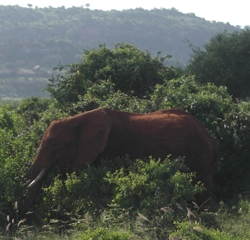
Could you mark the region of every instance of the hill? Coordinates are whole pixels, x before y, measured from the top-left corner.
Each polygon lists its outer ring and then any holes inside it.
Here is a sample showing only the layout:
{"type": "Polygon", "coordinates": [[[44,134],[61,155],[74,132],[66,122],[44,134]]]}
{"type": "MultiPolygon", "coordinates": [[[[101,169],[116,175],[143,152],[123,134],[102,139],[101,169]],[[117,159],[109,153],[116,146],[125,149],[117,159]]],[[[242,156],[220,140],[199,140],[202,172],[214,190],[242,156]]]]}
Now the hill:
{"type": "Polygon", "coordinates": [[[85,8],[77,7],[67,8],[63,7],[53,8],[24,8],[17,6],[0,6],[0,96],[16,96],[20,97],[33,95],[40,96],[40,89],[45,86],[53,68],[60,62],[64,65],[78,62],[82,59],[83,49],[97,48],[99,43],[106,43],[106,45],[112,47],[115,43],[122,42],[127,42],[133,44],[141,50],[147,50],[154,56],[160,51],[165,55],[172,55],[172,58],[165,64],[185,66],[189,58],[190,49],[189,44],[196,46],[201,46],[218,32],[226,30],[232,32],[241,29],[226,23],[205,21],[207,20],[197,17],[193,14],[184,14],[174,9],[157,9],[149,10],[139,9],[119,11],[114,10],[110,11],[92,10],[85,8]]]}

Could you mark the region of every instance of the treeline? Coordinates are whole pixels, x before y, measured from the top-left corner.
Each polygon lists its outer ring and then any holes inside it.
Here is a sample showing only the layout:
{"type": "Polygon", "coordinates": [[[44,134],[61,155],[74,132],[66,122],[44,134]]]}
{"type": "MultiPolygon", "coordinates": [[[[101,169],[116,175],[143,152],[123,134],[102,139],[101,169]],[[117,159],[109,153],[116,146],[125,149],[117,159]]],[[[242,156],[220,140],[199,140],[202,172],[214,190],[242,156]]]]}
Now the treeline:
{"type": "Polygon", "coordinates": [[[51,67],[49,59],[43,59],[44,56],[56,57],[53,63],[56,64],[61,60],[64,65],[81,59],[82,50],[93,48],[99,43],[105,43],[109,46],[119,42],[127,42],[133,44],[142,50],[148,49],[154,55],[160,50],[165,54],[171,54],[173,58],[183,64],[187,63],[188,57],[188,44],[182,43],[185,39],[189,40],[191,44],[198,46],[206,42],[216,33],[226,29],[230,32],[240,29],[229,24],[207,21],[192,14],[183,14],[174,9],[169,10],[165,9],[146,10],[141,9],[118,11],[102,11],[76,7],[70,8],[58,7],[60,8],[43,8],[29,9],[16,6],[0,6],[1,54],[5,59],[5,63],[10,61],[28,59],[36,65],[42,64],[47,67],[51,67]]]}
{"type": "Polygon", "coordinates": [[[205,43],[215,34],[226,29],[230,32],[240,30],[239,27],[235,27],[225,23],[207,21],[192,14],[184,14],[179,12],[175,9],[161,9],[147,10],[141,9],[118,11],[113,10],[109,11],[91,10],[87,8],[76,7],[68,8],[63,7],[53,8],[24,8],[17,6],[0,6],[0,81],[0,96],[24,97],[27,93],[19,89],[14,87],[16,81],[26,84],[21,74],[26,70],[31,71],[29,82],[37,89],[32,95],[40,96],[38,86],[36,86],[36,79],[40,77],[33,69],[36,66],[40,66],[40,70],[44,72],[43,77],[46,81],[47,75],[51,73],[52,68],[60,62],[63,64],[76,63],[82,60],[82,54],[84,49],[90,50],[97,47],[99,43],[104,43],[108,46],[114,47],[115,43],[126,42],[131,43],[143,51],[147,49],[153,56],[159,51],[166,55],[172,55],[172,59],[168,59],[167,65],[185,65],[189,59],[189,54],[191,50],[188,45],[199,46],[205,43]]]}

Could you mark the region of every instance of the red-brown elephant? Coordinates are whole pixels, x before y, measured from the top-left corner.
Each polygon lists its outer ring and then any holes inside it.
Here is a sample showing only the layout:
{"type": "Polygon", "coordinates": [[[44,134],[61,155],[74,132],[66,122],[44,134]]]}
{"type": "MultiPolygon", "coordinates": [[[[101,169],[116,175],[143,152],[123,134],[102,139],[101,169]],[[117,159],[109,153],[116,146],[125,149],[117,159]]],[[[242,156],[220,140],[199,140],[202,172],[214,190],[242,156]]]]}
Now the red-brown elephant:
{"type": "Polygon", "coordinates": [[[147,114],[141,114],[131,113],[113,110],[106,108],[101,108],[76,115],[76,116],[54,121],[50,125],[46,131],[43,138],[37,155],[31,170],[30,179],[26,184],[29,189],[28,198],[26,203],[33,203],[36,199],[42,184],[42,178],[46,174],[47,170],[55,165],[62,167],[69,165],[76,169],[82,169],[88,165],[103,158],[112,158],[127,154],[133,159],[138,158],[144,158],[150,156],[163,159],[170,154],[174,157],[181,156],[185,156],[185,161],[190,170],[196,172],[196,181],[202,181],[206,189],[202,194],[197,197],[196,202],[201,204],[208,200],[212,194],[212,174],[219,161],[217,145],[208,132],[197,119],[184,111],[176,109],[163,110],[147,114]]]}

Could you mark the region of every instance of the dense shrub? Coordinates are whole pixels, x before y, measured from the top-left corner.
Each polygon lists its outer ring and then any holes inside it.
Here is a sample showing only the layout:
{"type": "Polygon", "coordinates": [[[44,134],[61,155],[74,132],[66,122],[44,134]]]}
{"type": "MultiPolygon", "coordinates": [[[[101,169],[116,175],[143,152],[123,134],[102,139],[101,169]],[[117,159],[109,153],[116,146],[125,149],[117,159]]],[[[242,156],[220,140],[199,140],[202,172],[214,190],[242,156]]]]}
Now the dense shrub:
{"type": "Polygon", "coordinates": [[[147,99],[142,99],[134,96],[130,96],[120,91],[120,90],[116,91],[114,87],[116,85],[109,81],[100,81],[100,84],[94,84],[87,89],[87,93],[83,96],[79,96],[79,101],[75,104],[73,104],[69,111],[71,114],[84,112],[85,111],[92,110],[96,108],[107,107],[111,108],[115,110],[121,110],[131,112],[142,113],[151,112],[151,102],[147,99]]]}
{"type": "Polygon", "coordinates": [[[228,233],[224,233],[214,229],[210,230],[206,228],[198,223],[193,221],[185,221],[181,222],[175,222],[176,228],[174,232],[170,234],[169,240],[181,239],[192,240],[201,240],[199,239],[206,240],[238,240],[242,239],[240,237],[236,237],[228,233]]]}
{"type": "Polygon", "coordinates": [[[18,107],[17,112],[19,114],[26,120],[26,124],[31,125],[33,124],[33,120],[34,120],[38,121],[40,118],[40,114],[46,110],[47,108],[48,110],[50,103],[54,100],[46,99],[47,98],[29,97],[31,98],[27,98],[22,101],[21,102],[18,107]]]}
{"type": "Polygon", "coordinates": [[[216,194],[219,198],[231,200],[236,197],[240,194],[247,194],[250,190],[249,182],[250,178],[249,174],[250,168],[249,158],[250,158],[249,144],[250,140],[250,102],[238,102],[240,103],[234,104],[234,108],[230,112],[226,112],[224,119],[220,123],[220,139],[219,137],[220,144],[219,144],[222,160],[217,171],[214,179],[216,187],[216,194]]]}
{"type": "Polygon", "coordinates": [[[103,228],[99,228],[95,229],[90,229],[85,232],[81,234],[75,239],[80,240],[96,240],[100,239],[105,240],[127,240],[130,236],[130,234],[126,232],[126,233],[115,231],[103,228]]]}
{"type": "Polygon", "coordinates": [[[165,82],[165,84],[157,85],[155,90],[151,97],[152,103],[155,110],[159,109],[170,108],[178,108],[183,109],[194,115],[204,124],[207,122],[210,123],[219,118],[223,118],[224,114],[232,110],[233,104],[232,100],[230,96],[227,91],[226,87],[217,87],[213,84],[200,85],[195,82],[195,78],[191,76],[192,77],[182,77],[177,79],[173,79],[165,82]]]}
{"type": "Polygon", "coordinates": [[[3,128],[13,129],[14,126],[12,125],[14,124],[13,121],[13,120],[10,113],[8,112],[8,108],[6,107],[2,108],[0,110],[0,127],[3,128]]]}
{"type": "MultiPolygon", "coordinates": [[[[37,147],[35,143],[37,142],[39,137],[33,132],[28,133],[19,131],[17,135],[17,129],[10,130],[7,128],[2,128],[0,131],[0,169],[1,173],[0,180],[0,210],[5,216],[5,220],[7,214],[14,214],[18,206],[15,202],[20,203],[23,196],[23,191],[21,187],[23,182],[27,180],[27,174],[31,166],[32,160],[37,147]]],[[[13,123],[18,126],[18,119],[12,118],[13,123]]],[[[0,219],[0,223],[4,220],[0,219]]]]}
{"type": "Polygon", "coordinates": [[[234,96],[234,98],[244,98],[250,96],[250,48],[250,30],[247,28],[241,31],[230,33],[226,31],[218,33],[206,44],[201,48],[193,48],[193,54],[189,64],[186,70],[189,74],[195,75],[198,82],[205,84],[209,82],[213,83],[217,86],[227,86],[228,92],[234,96]]]}
{"type": "MultiPolygon", "coordinates": [[[[187,201],[194,199],[194,195],[202,191],[202,186],[192,186],[192,181],[193,173],[183,173],[187,171],[181,159],[172,160],[168,159],[164,161],[150,159],[147,163],[140,160],[135,161],[129,160],[127,156],[126,159],[119,158],[114,161],[109,160],[103,161],[101,167],[97,168],[93,166],[89,167],[78,173],[68,174],[65,180],[59,177],[55,178],[54,183],[45,189],[46,194],[44,200],[44,207],[47,209],[56,209],[60,214],[64,214],[68,212],[79,214],[89,213],[96,214],[108,206],[116,207],[124,209],[130,209],[130,214],[135,215],[138,211],[150,217],[154,213],[158,211],[163,207],[174,209],[176,208],[176,203],[181,204],[184,208],[187,204],[187,201]]],[[[167,218],[170,224],[172,219],[177,217],[170,212],[167,218]]],[[[42,212],[47,211],[43,209],[42,212]]]]}
{"type": "Polygon", "coordinates": [[[160,57],[160,52],[156,57],[152,57],[148,51],[145,52],[141,51],[131,44],[124,43],[122,44],[116,44],[113,50],[105,46],[105,44],[100,45],[98,50],[84,51],[83,61],[79,63],[66,66],[59,66],[54,69],[60,71],[58,75],[53,75],[46,89],[57,101],[63,105],[69,105],[78,102],[78,96],[86,94],[88,88],[92,87],[93,84],[98,84],[102,80],[108,80],[114,83],[115,92],[119,90],[126,94],[136,96],[142,98],[147,98],[154,88],[155,84],[161,84],[164,79],[170,79],[177,76],[180,76],[181,70],[177,68],[164,66],[164,60],[170,57],[160,57]]]}
{"type": "Polygon", "coordinates": [[[0,218],[3,213],[3,218],[0,219],[0,223],[6,221],[6,216],[9,215],[16,219],[18,210],[26,194],[26,190],[22,188],[22,184],[28,180],[30,169],[43,135],[50,121],[67,115],[61,115],[60,111],[54,112],[52,108],[50,112],[43,111],[41,110],[37,112],[42,121],[34,121],[31,123],[24,110],[24,115],[16,113],[21,109],[16,110],[11,104],[0,106],[0,169],[1,173],[0,178],[0,218]]]}
{"type": "Polygon", "coordinates": [[[159,160],[149,159],[151,160],[147,163],[138,160],[126,169],[121,168],[112,173],[108,172],[106,180],[113,185],[112,203],[124,208],[140,209],[143,214],[150,215],[162,207],[168,206],[173,208],[176,203],[186,206],[188,200],[192,200],[196,193],[201,192],[201,188],[195,187],[191,184],[194,175],[190,173],[181,173],[181,171],[188,172],[179,158],[174,161],[167,159],[162,162],[159,160]]]}

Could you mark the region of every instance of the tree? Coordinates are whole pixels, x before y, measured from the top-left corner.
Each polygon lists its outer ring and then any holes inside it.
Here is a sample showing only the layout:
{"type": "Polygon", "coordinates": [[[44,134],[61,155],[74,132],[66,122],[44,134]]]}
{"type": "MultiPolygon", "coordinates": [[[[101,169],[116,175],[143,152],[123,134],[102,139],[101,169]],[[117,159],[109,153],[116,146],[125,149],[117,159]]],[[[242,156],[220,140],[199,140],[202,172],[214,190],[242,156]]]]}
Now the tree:
{"type": "Polygon", "coordinates": [[[84,95],[89,87],[103,80],[108,80],[113,83],[115,91],[119,90],[127,94],[143,98],[148,98],[150,93],[152,93],[156,84],[162,84],[164,79],[176,77],[179,74],[178,69],[171,67],[169,68],[163,65],[165,60],[171,56],[161,57],[159,52],[156,57],[152,57],[148,51],[144,52],[139,50],[133,45],[125,43],[115,45],[114,49],[107,48],[105,44],[101,44],[98,50],[84,51],[84,57],[82,62],[76,64],[72,64],[68,66],[59,66],[55,69],[60,71],[58,75],[53,75],[46,89],[51,95],[53,97],[57,99],[59,103],[64,104],[76,103],[79,99],[78,95],[84,95]]]}
{"type": "Polygon", "coordinates": [[[187,69],[188,73],[196,75],[196,81],[203,83],[210,82],[215,84],[218,86],[224,85],[228,87],[228,92],[236,98],[242,98],[250,96],[250,29],[246,29],[239,32],[230,33],[226,31],[219,33],[212,38],[208,44],[204,45],[204,51],[200,48],[193,48],[193,54],[187,69]]]}

